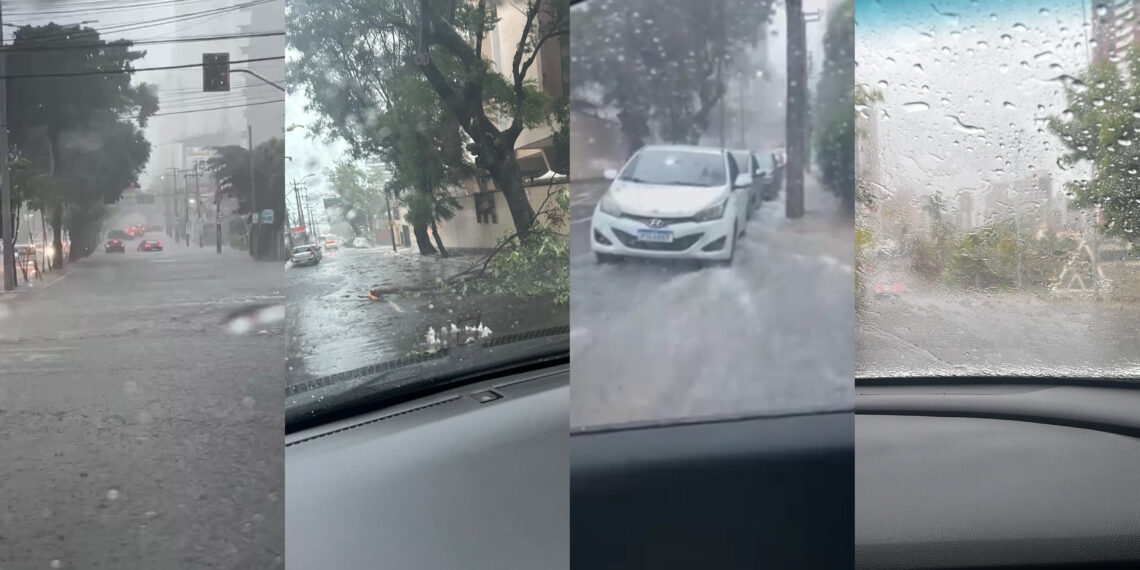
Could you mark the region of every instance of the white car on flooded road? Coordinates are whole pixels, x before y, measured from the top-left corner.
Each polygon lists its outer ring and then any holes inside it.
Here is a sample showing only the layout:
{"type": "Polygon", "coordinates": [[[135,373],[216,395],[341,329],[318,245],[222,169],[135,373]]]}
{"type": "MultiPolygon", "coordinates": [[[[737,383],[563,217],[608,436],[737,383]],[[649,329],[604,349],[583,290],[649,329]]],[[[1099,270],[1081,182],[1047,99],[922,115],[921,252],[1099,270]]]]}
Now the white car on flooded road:
{"type": "Polygon", "coordinates": [[[644,147],[632,156],[620,171],[607,171],[606,176],[614,181],[596,207],[591,223],[591,247],[600,262],[632,257],[663,259],[685,259],[729,263],[733,260],[738,239],[744,232],[752,181],[748,173],[739,173],[735,162],[723,148],[672,145],[644,147]]]}

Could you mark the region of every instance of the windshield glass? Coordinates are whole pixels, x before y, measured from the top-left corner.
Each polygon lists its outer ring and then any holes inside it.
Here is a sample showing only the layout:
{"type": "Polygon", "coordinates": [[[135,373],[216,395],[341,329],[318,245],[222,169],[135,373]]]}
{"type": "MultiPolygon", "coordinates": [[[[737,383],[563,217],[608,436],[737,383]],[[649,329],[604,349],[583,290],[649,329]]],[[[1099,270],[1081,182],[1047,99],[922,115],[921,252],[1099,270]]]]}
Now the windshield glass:
{"type": "Polygon", "coordinates": [[[525,3],[378,2],[290,2],[286,19],[290,91],[287,96],[289,239],[296,243],[325,243],[323,236],[345,236],[341,244],[286,270],[288,338],[287,408],[317,415],[354,397],[347,392],[374,388],[378,397],[409,384],[429,388],[442,377],[533,357],[522,347],[547,346],[568,335],[568,172],[568,2],[564,0],[525,3]],[[404,381],[386,385],[368,371],[398,369],[404,381]],[[423,18],[432,21],[429,37],[419,33],[423,18]],[[432,63],[415,64],[428,52],[432,63]],[[468,85],[458,96],[454,85],[468,85]]]}
{"type": "Polygon", "coordinates": [[[853,224],[854,220],[853,129],[854,6],[852,2],[739,0],[586,0],[572,8],[571,173],[571,427],[579,430],[653,422],[671,423],[727,416],[809,413],[850,409],[853,404],[853,224]],[[723,148],[731,151],[742,172],[750,171],[749,149],[779,149],[789,147],[789,168],[773,171],[763,183],[721,195],[711,207],[706,191],[677,191],[633,183],[723,186],[731,176],[723,148]],[[606,199],[613,184],[604,175],[636,154],[616,185],[630,200],[606,199]],[[805,33],[789,35],[789,22],[805,33]]]}
{"type": "Polygon", "coordinates": [[[284,80],[283,1],[8,0],[0,2],[0,76],[0,231],[0,439],[0,567],[28,569],[129,568],[272,568],[284,565],[284,480],[281,436],[284,335],[283,265],[289,250],[284,238],[283,96],[276,86],[284,80]],[[234,73],[203,64],[203,53],[229,55],[234,73]],[[251,225],[253,203],[269,224],[251,225]]]}
{"type": "Polygon", "coordinates": [[[1140,50],[1129,3],[1038,1],[995,4],[954,1],[932,5],[859,1],[857,92],[859,135],[858,376],[974,375],[1093,376],[1140,376],[1140,188],[1137,184],[1140,50]]]}
{"type": "Polygon", "coordinates": [[[620,179],[626,181],[645,184],[700,186],[708,187],[723,186],[726,182],[727,171],[724,157],[718,153],[701,152],[667,149],[646,149],[636,155],[622,172],[620,179]]]}

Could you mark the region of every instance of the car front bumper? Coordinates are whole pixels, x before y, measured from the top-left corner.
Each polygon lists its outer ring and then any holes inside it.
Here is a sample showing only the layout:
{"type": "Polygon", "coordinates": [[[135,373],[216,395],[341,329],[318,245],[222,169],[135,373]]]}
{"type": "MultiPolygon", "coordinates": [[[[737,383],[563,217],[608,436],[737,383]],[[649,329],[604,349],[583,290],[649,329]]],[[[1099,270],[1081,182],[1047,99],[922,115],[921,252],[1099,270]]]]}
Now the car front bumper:
{"type": "Polygon", "coordinates": [[[684,221],[675,221],[660,227],[651,227],[643,218],[617,217],[595,210],[591,223],[591,248],[595,253],[622,256],[661,259],[726,260],[731,257],[732,235],[732,223],[736,215],[730,208],[722,218],[706,222],[684,221]],[[666,230],[672,232],[673,241],[669,243],[644,242],[637,239],[639,230],[666,230]]]}

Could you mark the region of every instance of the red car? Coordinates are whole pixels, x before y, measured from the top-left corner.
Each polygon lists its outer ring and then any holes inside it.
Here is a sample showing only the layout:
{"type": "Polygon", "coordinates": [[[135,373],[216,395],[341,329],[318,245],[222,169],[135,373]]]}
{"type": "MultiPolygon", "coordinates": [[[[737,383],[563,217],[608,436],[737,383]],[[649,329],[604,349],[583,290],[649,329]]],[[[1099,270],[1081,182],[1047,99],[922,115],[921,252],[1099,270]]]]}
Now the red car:
{"type": "Polygon", "coordinates": [[[125,245],[121,240],[117,239],[109,239],[105,244],[105,253],[110,253],[114,252],[125,253],[125,245]]]}
{"type": "Polygon", "coordinates": [[[140,251],[163,251],[163,245],[161,242],[144,240],[138,245],[137,249],[140,251]]]}

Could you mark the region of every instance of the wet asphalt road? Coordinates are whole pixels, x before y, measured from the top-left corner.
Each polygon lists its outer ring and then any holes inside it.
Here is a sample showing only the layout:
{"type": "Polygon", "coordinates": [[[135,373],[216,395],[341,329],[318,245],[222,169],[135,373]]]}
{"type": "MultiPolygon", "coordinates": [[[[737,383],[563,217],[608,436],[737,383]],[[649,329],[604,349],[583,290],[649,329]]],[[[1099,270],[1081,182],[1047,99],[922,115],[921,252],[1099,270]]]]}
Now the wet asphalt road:
{"type": "Polygon", "coordinates": [[[470,294],[465,298],[427,293],[419,295],[388,294],[376,302],[365,297],[373,286],[404,287],[430,283],[457,273],[470,265],[476,256],[460,255],[445,259],[421,256],[415,248],[405,248],[396,253],[389,246],[363,249],[349,248],[325,252],[321,263],[311,266],[286,266],[288,350],[287,365],[287,383],[291,385],[337,373],[405,357],[412,353],[438,348],[428,344],[425,337],[429,328],[484,324],[495,335],[566,325],[568,308],[552,306],[548,300],[493,297],[470,294]]]}
{"type": "Polygon", "coordinates": [[[726,268],[697,268],[693,263],[628,260],[618,264],[597,264],[590,250],[590,217],[607,184],[596,182],[576,185],[571,191],[571,289],[572,427],[741,414],[772,414],[824,409],[849,409],[853,402],[853,224],[832,214],[839,208],[833,196],[813,186],[804,194],[808,214],[803,220],[786,220],[782,200],[765,203],[746,229],[733,265],[726,268]]]}
{"type": "Polygon", "coordinates": [[[927,287],[904,272],[894,270],[869,277],[869,285],[902,286],[895,297],[876,298],[872,293],[863,298],[857,316],[856,351],[859,377],[933,375],[1030,375],[1088,377],[1140,375],[1140,302],[1086,300],[1054,297],[1045,292],[985,293],[927,287]]]}
{"type": "Polygon", "coordinates": [[[220,326],[230,310],[258,303],[282,303],[282,275],[279,263],[254,263],[241,251],[218,255],[212,250],[168,245],[168,252],[142,253],[130,247],[125,254],[96,254],[69,267],[65,278],[34,293],[5,296],[0,321],[0,431],[3,435],[0,468],[0,568],[271,568],[283,566],[283,339],[281,322],[237,337],[220,326]]]}

